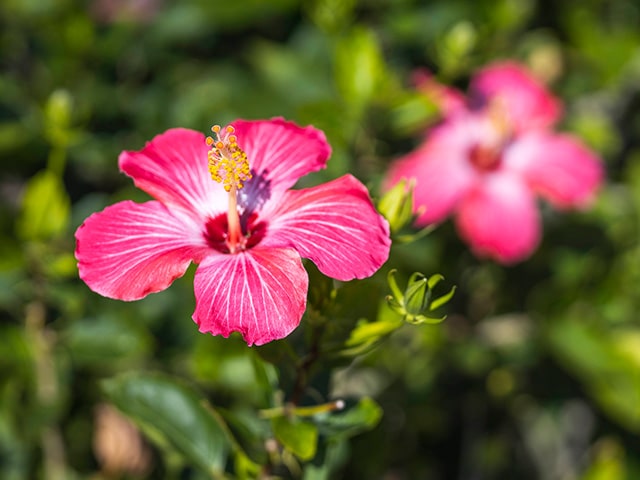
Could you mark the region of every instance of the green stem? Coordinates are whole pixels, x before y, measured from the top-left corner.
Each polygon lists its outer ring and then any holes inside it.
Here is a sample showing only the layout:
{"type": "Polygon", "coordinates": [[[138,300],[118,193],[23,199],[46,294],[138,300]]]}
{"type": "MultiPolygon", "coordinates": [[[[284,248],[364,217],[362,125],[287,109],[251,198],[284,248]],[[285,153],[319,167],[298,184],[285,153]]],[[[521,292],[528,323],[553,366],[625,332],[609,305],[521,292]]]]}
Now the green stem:
{"type": "Polygon", "coordinates": [[[309,353],[306,356],[302,358],[297,368],[297,373],[292,392],[290,403],[295,406],[300,402],[305,391],[310,378],[310,372],[312,367],[319,359],[321,355],[320,348],[320,341],[322,334],[322,329],[317,326],[313,328],[312,335],[312,341],[309,353]]]}

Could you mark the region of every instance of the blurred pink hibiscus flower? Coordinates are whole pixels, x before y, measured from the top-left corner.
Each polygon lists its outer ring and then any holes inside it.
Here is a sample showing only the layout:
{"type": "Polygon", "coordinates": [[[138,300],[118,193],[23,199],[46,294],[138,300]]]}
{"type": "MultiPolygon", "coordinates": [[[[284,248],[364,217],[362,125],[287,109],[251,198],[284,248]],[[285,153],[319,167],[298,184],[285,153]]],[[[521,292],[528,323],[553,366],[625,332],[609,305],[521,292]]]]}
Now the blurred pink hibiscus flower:
{"type": "Polygon", "coordinates": [[[530,256],[540,242],[541,222],[536,200],[537,194],[559,209],[582,207],[589,203],[603,178],[603,167],[598,157],[572,135],[555,133],[551,129],[560,118],[562,109],[560,102],[522,66],[513,62],[502,62],[482,69],[471,80],[468,98],[465,102],[458,92],[438,85],[433,79],[423,75],[419,88],[441,106],[444,120],[428,132],[425,141],[414,151],[393,162],[385,182],[389,187],[403,178],[415,178],[414,205],[416,211],[424,206],[417,220],[418,225],[437,223],[454,213],[458,232],[477,256],[486,256],[505,264],[518,262],[530,256]]]}
{"type": "Polygon", "coordinates": [[[249,345],[258,345],[287,336],[298,325],[305,310],[308,278],[300,257],[311,259],[323,274],[342,281],[370,276],[387,260],[390,247],[388,224],[375,210],[365,186],[350,174],[316,187],[297,190],[290,189],[301,176],[325,167],[331,150],[322,132],[310,126],[303,128],[282,119],[264,121],[236,121],[226,128],[214,127],[212,138],[188,129],[172,129],[156,137],[140,151],[121,153],[118,166],[136,185],[156,199],[141,204],[130,201],[122,201],[90,216],[76,231],[76,254],[80,276],[91,289],[106,297],[130,301],[165,289],[177,278],[183,275],[192,261],[198,264],[194,281],[196,304],[193,318],[201,331],[224,336],[238,330],[249,345]]]}

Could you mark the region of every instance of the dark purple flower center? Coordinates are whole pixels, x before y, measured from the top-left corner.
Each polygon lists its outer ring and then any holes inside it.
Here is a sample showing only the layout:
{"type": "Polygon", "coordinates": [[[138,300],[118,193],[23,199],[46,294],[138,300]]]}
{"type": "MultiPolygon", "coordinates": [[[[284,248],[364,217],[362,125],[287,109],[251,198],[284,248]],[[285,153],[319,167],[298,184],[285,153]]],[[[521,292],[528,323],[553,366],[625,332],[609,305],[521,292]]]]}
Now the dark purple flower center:
{"type": "MultiPolygon", "coordinates": [[[[222,213],[208,220],[205,227],[205,231],[204,235],[209,246],[222,253],[232,253],[228,243],[228,217],[226,213],[222,213]]],[[[254,212],[248,217],[246,222],[242,222],[242,235],[233,253],[249,249],[258,244],[264,237],[266,233],[267,227],[266,223],[258,219],[258,215],[254,212]]]]}

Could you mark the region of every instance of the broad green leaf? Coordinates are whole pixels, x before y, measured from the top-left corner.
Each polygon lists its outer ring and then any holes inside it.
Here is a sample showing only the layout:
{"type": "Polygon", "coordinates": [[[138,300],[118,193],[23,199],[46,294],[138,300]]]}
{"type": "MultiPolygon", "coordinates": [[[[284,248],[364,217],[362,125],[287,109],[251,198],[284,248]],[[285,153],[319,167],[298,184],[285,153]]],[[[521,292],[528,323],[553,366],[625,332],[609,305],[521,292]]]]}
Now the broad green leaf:
{"type": "Polygon", "coordinates": [[[318,433],[318,429],[314,424],[295,418],[289,418],[285,416],[274,417],[271,422],[274,435],[282,444],[285,448],[304,461],[312,459],[315,455],[317,447],[318,433]]]}
{"type": "Polygon", "coordinates": [[[153,439],[170,446],[180,453],[191,463],[211,475],[219,475],[224,469],[230,449],[230,441],[220,418],[206,403],[205,399],[192,389],[174,379],[158,374],[140,372],[121,375],[103,382],[104,390],[109,398],[120,410],[131,418],[153,439]]]}
{"type": "Polygon", "coordinates": [[[380,406],[372,399],[368,397],[364,397],[355,405],[342,412],[332,414],[316,419],[321,433],[332,440],[341,440],[351,437],[375,427],[381,419],[383,412],[380,406]]]}
{"type": "Polygon", "coordinates": [[[24,240],[48,240],[62,234],[66,228],[69,220],[70,210],[70,201],[60,178],[47,169],[33,176],[27,184],[22,203],[22,209],[17,226],[18,233],[24,240]]]}

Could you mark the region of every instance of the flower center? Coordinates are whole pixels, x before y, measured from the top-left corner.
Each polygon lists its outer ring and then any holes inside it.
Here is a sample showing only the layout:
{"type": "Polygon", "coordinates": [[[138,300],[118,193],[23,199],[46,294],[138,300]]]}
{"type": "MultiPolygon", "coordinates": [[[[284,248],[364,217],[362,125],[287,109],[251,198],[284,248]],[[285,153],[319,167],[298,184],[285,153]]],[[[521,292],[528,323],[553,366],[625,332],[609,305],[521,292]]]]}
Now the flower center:
{"type": "Polygon", "coordinates": [[[501,163],[503,151],[511,139],[513,134],[512,127],[509,121],[507,107],[505,101],[500,97],[495,97],[487,106],[485,114],[487,122],[483,137],[479,142],[472,146],[469,152],[469,161],[475,168],[482,172],[489,172],[498,169],[501,163]]]}
{"type": "Polygon", "coordinates": [[[475,168],[482,172],[489,172],[495,170],[500,166],[501,156],[501,150],[499,147],[489,146],[481,144],[476,144],[471,149],[469,153],[469,160],[475,168]]]}
{"type": "Polygon", "coordinates": [[[206,142],[210,149],[208,153],[208,168],[213,180],[222,184],[229,196],[226,227],[227,233],[225,240],[227,245],[228,253],[235,253],[245,249],[247,245],[246,239],[243,234],[241,226],[237,200],[237,192],[244,187],[244,183],[252,178],[247,155],[238,145],[234,127],[229,125],[223,129],[218,125],[214,125],[211,129],[213,135],[206,138],[206,142]]]}
{"type": "MultiPolygon", "coordinates": [[[[228,216],[223,213],[208,220],[205,226],[205,237],[209,246],[220,252],[225,254],[232,253],[229,242],[229,233],[228,216]]],[[[258,215],[253,212],[244,223],[246,224],[238,243],[235,248],[235,252],[246,250],[251,248],[258,244],[264,237],[267,229],[267,225],[258,219],[258,215]]]]}

